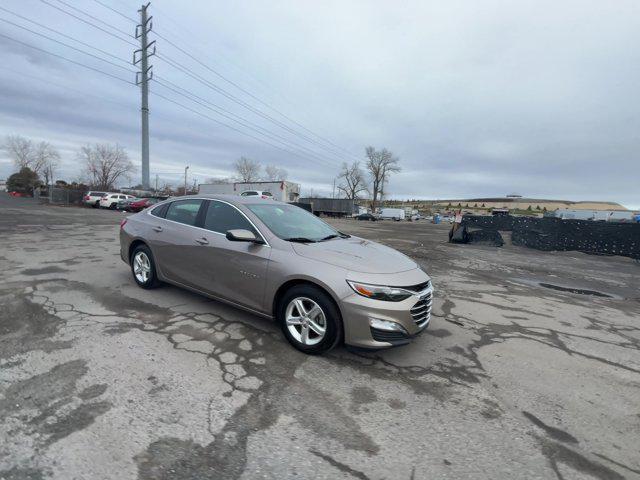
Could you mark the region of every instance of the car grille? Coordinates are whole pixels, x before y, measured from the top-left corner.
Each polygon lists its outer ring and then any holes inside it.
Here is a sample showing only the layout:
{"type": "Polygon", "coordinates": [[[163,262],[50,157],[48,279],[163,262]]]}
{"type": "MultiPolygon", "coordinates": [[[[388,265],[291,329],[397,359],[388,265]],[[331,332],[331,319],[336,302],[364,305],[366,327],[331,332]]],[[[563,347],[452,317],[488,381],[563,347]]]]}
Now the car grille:
{"type": "Polygon", "coordinates": [[[402,287],[398,287],[409,291],[410,291],[414,293],[418,293],[423,291],[429,287],[431,282],[427,281],[416,285],[402,287]]]}
{"type": "Polygon", "coordinates": [[[373,328],[370,328],[372,336],[375,341],[384,342],[394,342],[406,340],[407,336],[403,332],[395,331],[391,331],[381,330],[373,328]]]}
{"type": "Polygon", "coordinates": [[[428,294],[423,297],[411,308],[410,312],[413,319],[417,326],[421,328],[429,322],[432,305],[432,295],[430,291],[428,294]]]}

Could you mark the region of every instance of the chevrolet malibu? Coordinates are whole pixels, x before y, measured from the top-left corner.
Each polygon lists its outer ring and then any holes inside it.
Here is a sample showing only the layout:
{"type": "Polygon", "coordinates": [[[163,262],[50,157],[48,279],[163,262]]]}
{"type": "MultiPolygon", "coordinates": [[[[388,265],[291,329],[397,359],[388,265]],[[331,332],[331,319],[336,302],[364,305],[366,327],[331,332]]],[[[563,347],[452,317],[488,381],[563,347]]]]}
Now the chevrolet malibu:
{"type": "Polygon", "coordinates": [[[277,321],[288,341],[300,351],[310,354],[326,352],[341,342],[358,347],[373,349],[405,344],[429,325],[433,291],[431,279],[414,261],[393,249],[371,241],[342,233],[310,213],[294,205],[247,196],[201,195],[173,198],[122,220],[120,232],[121,257],[130,266],[134,280],[141,288],[150,289],[164,282],[188,289],[277,321]]]}

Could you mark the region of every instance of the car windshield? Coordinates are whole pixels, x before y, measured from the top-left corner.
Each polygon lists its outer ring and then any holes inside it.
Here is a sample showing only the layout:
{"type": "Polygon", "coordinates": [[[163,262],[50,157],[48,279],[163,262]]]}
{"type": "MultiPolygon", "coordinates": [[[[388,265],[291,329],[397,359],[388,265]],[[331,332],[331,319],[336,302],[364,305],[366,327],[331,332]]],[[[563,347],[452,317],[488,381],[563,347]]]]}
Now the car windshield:
{"type": "Polygon", "coordinates": [[[312,214],[299,207],[293,205],[275,204],[250,204],[246,206],[276,235],[283,240],[306,241],[315,242],[341,235],[339,232],[312,214]]]}

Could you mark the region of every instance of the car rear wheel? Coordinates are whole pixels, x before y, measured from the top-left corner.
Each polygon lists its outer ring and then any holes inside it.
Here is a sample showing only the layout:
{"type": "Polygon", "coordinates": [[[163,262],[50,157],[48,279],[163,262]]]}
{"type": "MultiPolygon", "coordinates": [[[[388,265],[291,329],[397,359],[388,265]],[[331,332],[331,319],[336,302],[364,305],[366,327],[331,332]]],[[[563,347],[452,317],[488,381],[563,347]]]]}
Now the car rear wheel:
{"type": "Polygon", "coordinates": [[[151,251],[146,245],[139,245],[133,252],[131,258],[131,269],[135,282],[141,287],[145,289],[149,289],[157,287],[160,283],[157,277],[155,265],[151,251]]]}
{"type": "Polygon", "coordinates": [[[342,321],[339,311],[329,296],[322,290],[311,285],[299,285],[291,288],[282,298],[277,308],[277,318],[285,336],[292,346],[301,351],[308,354],[319,354],[329,351],[337,345],[342,338],[342,321]]]}

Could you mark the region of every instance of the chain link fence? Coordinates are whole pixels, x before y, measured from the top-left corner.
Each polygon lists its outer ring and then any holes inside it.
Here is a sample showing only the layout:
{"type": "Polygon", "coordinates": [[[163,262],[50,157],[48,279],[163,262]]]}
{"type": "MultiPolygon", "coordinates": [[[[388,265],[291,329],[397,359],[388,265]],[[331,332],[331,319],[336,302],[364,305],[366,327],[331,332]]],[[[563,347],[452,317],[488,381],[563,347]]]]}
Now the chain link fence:
{"type": "Polygon", "coordinates": [[[85,192],[84,190],[78,190],[59,188],[49,188],[48,191],[41,192],[37,189],[34,193],[34,198],[38,199],[42,203],[47,203],[57,205],[82,205],[85,192]]]}

